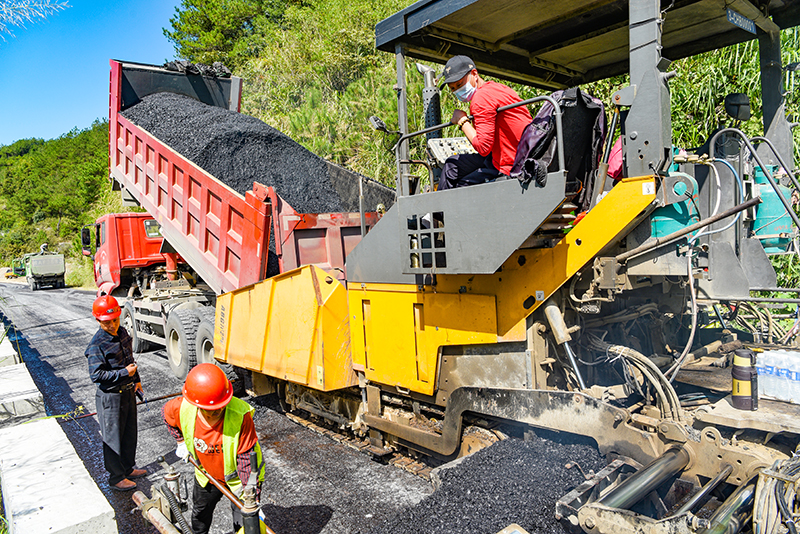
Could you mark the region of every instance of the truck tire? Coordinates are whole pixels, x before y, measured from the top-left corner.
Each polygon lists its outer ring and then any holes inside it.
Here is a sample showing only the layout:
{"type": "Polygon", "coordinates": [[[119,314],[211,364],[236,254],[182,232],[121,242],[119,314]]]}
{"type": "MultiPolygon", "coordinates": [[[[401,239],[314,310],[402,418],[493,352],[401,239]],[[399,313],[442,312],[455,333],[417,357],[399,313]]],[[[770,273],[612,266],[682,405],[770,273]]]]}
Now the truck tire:
{"type": "Polygon", "coordinates": [[[200,318],[191,310],[175,310],[170,313],[167,319],[165,329],[166,351],[169,365],[174,375],[181,380],[185,379],[190,369],[196,365],[196,333],[200,318]]]}
{"type": "Polygon", "coordinates": [[[196,334],[196,351],[197,363],[216,363],[214,356],[214,321],[213,314],[210,318],[201,313],[200,316],[202,317],[199,323],[196,334]]]}
{"type": "Polygon", "coordinates": [[[132,340],[132,349],[134,353],[148,352],[152,346],[150,342],[139,338],[139,334],[134,313],[134,308],[131,302],[126,302],[122,307],[120,318],[120,325],[125,328],[132,340]]]}
{"type": "Polygon", "coordinates": [[[211,363],[215,364],[223,370],[233,386],[234,395],[241,396],[246,394],[245,382],[234,366],[228,363],[217,361],[214,356],[214,344],[215,308],[206,307],[194,310],[200,319],[197,330],[196,337],[196,351],[197,363],[211,363]]]}
{"type": "MultiPolygon", "coordinates": [[[[216,365],[224,371],[232,386],[234,395],[238,397],[245,396],[246,392],[245,382],[243,378],[234,366],[228,363],[216,361],[216,365]]],[[[243,368],[238,370],[244,372],[243,368]]]]}

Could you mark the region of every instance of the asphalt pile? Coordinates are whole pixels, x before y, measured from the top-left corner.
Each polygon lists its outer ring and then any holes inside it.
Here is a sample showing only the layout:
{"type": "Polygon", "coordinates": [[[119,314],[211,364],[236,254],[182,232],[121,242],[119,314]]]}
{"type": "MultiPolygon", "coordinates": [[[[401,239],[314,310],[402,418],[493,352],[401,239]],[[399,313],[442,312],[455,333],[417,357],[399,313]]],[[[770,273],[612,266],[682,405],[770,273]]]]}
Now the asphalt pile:
{"type": "Polygon", "coordinates": [[[378,182],[324,160],[276,129],[255,118],[235,112],[204,104],[190,97],[162,91],[145,97],[140,102],[121,112],[122,116],[147,131],[169,147],[242,195],[251,190],[254,181],[274,188],[280,197],[300,213],[320,213],[355,212],[359,210],[359,179],[363,180],[364,206],[367,211],[374,211],[379,203],[387,209],[394,203],[395,191],[378,182]]]}
{"type": "Polygon", "coordinates": [[[562,534],[566,532],[555,517],[555,502],[585,480],[578,468],[566,469],[565,464],[576,461],[585,472],[601,470],[607,464],[595,447],[587,441],[541,430],[538,436],[531,436],[529,440],[509,439],[498,442],[473,454],[451,468],[443,469],[439,475],[442,483],[435,492],[418,503],[405,509],[373,530],[370,534],[415,534],[420,532],[443,534],[495,534],[514,522],[532,534],[562,534]]]}

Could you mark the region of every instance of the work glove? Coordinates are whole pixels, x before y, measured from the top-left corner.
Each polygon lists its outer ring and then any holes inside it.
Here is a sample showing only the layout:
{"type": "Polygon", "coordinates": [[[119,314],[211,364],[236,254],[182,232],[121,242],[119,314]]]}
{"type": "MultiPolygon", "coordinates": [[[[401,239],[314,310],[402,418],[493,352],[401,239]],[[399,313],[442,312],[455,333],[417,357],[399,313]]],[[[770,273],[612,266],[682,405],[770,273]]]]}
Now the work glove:
{"type": "Polygon", "coordinates": [[[189,459],[189,452],[187,447],[185,441],[178,442],[178,444],[175,452],[176,456],[182,460],[187,463],[189,462],[188,457],[189,459]]]}

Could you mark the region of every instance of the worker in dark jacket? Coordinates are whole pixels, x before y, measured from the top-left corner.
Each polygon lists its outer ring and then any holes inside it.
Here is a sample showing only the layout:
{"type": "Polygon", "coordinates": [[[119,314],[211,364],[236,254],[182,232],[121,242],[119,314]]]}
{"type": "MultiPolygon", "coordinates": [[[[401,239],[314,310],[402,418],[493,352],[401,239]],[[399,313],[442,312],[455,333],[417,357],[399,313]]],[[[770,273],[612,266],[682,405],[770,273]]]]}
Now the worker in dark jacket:
{"type": "MultiPolygon", "coordinates": [[[[187,376],[183,389],[183,397],[174,399],[166,403],[161,412],[170,432],[177,442],[176,456],[186,460],[190,454],[203,470],[195,469],[191,523],[192,531],[196,534],[207,534],[211,526],[214,510],[223,493],[209,481],[209,476],[224,485],[236,496],[240,498],[253,470],[257,472],[255,489],[257,503],[260,497],[260,488],[264,475],[262,456],[252,416],[254,410],[245,402],[233,396],[233,387],[223,371],[216,364],[202,363],[193,368],[187,376]],[[257,465],[253,465],[253,455],[257,465]]],[[[234,527],[234,532],[238,532],[243,523],[240,509],[231,503],[234,527]]]]}
{"type": "Polygon", "coordinates": [[[142,385],[133,356],[132,339],[124,328],[120,327],[120,306],[114,297],[105,295],[96,299],[93,305],[93,314],[100,326],[85,351],[91,380],[97,385],[96,398],[96,410],[103,440],[104,465],[109,474],[109,485],[112,490],[127,491],[135,489],[137,484],[131,480],[145,476],[147,470],[134,468],[137,443],[137,420],[136,393],[142,393],[142,385]]]}

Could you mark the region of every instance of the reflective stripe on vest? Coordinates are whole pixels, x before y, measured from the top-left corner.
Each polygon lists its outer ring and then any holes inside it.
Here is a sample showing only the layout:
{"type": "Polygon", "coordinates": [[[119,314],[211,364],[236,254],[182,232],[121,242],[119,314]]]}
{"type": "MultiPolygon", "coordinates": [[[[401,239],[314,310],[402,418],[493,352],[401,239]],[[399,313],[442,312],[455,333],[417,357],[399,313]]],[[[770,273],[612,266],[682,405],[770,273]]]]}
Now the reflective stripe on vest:
{"type": "MultiPolygon", "coordinates": [[[[222,439],[223,459],[223,465],[225,481],[229,488],[236,494],[242,484],[238,476],[236,460],[243,418],[246,413],[253,413],[254,409],[245,402],[233,396],[225,408],[222,439]]],[[[194,443],[194,432],[198,412],[198,408],[187,401],[183,398],[180,409],[181,431],[189,452],[199,464],[198,458],[194,443]]],[[[259,473],[258,480],[263,482],[263,462],[260,446],[257,441],[255,447],[257,455],[257,464],[262,467],[259,473]]],[[[195,475],[198,482],[203,488],[210,482],[207,476],[199,470],[195,468],[195,475]]],[[[258,466],[251,466],[255,470],[258,466]]]]}

